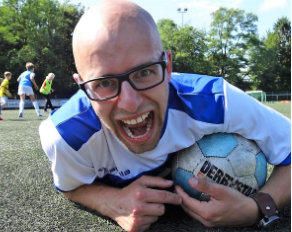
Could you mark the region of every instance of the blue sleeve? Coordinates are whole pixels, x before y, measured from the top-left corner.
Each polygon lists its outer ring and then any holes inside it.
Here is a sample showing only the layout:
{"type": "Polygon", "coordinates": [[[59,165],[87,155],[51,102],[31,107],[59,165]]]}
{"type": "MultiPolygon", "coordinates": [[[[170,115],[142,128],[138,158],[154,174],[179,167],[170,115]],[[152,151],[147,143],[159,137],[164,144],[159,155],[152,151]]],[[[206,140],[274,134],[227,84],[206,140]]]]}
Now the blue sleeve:
{"type": "Polygon", "coordinates": [[[284,161],[277,165],[278,166],[282,166],[291,164],[291,151],[284,161]]]}

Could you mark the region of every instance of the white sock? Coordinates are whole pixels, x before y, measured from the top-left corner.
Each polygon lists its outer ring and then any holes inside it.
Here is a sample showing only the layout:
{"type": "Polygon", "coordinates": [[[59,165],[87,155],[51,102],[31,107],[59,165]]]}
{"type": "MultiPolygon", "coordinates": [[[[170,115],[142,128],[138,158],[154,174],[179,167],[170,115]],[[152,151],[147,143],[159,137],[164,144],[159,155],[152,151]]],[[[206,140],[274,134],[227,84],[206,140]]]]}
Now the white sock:
{"type": "Polygon", "coordinates": [[[24,101],[21,101],[20,99],[19,108],[19,113],[23,113],[24,107],[24,101]]]}
{"type": "Polygon", "coordinates": [[[36,111],[39,116],[41,114],[39,109],[38,102],[36,101],[34,101],[33,104],[36,111]]]}

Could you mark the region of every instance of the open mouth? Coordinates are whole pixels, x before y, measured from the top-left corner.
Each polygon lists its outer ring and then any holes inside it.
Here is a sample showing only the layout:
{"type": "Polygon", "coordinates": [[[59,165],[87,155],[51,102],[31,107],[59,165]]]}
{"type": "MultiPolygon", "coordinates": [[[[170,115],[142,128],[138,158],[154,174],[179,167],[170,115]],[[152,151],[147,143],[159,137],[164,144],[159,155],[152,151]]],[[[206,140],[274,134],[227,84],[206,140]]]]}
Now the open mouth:
{"type": "Polygon", "coordinates": [[[121,127],[127,136],[133,139],[137,139],[142,138],[149,134],[153,124],[154,113],[151,111],[152,112],[148,112],[136,118],[129,120],[120,120],[120,123],[121,127]]]}

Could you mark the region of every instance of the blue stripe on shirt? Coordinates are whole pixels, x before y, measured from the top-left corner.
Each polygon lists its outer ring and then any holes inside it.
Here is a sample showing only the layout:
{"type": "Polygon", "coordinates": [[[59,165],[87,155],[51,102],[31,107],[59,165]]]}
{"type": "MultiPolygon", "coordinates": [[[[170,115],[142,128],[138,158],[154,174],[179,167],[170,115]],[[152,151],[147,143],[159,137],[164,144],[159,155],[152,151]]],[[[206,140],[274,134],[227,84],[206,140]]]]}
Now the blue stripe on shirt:
{"type": "Polygon", "coordinates": [[[219,124],[224,123],[224,109],[225,105],[223,88],[223,79],[220,77],[213,77],[209,76],[197,75],[192,74],[190,79],[189,74],[181,74],[179,75],[172,75],[170,83],[170,87],[169,108],[179,110],[187,113],[191,117],[196,120],[208,123],[219,124]]]}
{"type": "Polygon", "coordinates": [[[96,115],[89,101],[80,89],[73,97],[62,106],[62,110],[57,110],[53,112],[50,116],[53,123],[61,136],[74,150],[78,151],[90,138],[93,134],[101,130],[101,124],[99,119],[96,115]]]}
{"type": "Polygon", "coordinates": [[[283,166],[291,164],[291,151],[284,161],[277,165],[278,166],[283,166]]]}

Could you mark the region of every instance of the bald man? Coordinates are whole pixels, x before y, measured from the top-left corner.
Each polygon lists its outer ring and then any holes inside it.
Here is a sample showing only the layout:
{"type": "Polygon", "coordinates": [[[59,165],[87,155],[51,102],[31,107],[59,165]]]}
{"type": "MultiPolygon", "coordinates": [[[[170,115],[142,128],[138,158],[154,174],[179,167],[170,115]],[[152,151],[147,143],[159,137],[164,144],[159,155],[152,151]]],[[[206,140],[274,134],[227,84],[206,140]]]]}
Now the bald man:
{"type": "Polygon", "coordinates": [[[190,185],[195,189],[212,195],[210,202],[201,202],[188,196],[180,187],[175,186],[175,192],[168,191],[174,182],[159,176],[172,153],[190,146],[205,135],[218,132],[235,133],[256,141],[271,164],[277,165],[269,181],[260,191],[268,194],[263,194],[268,203],[275,204],[278,209],[284,206],[290,199],[291,127],[290,120],[276,112],[267,108],[221,78],[191,74],[172,73],[172,55],[170,50],[164,51],[156,25],[150,14],[132,2],[120,0],[107,0],[101,2],[86,12],[76,26],[73,36],[73,49],[76,66],[79,74],[79,82],[80,90],[64,105],[48,117],[41,125],[39,130],[43,149],[51,162],[55,188],[71,200],[95,210],[113,219],[126,231],[146,231],[164,212],[166,204],[181,205],[188,214],[207,226],[253,226],[263,218],[254,198],[248,197],[233,189],[194,177],[189,180],[190,185]]]}

